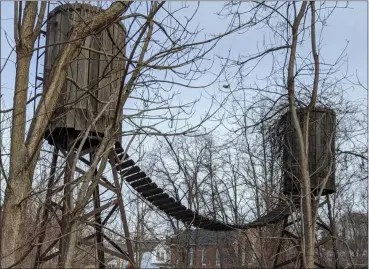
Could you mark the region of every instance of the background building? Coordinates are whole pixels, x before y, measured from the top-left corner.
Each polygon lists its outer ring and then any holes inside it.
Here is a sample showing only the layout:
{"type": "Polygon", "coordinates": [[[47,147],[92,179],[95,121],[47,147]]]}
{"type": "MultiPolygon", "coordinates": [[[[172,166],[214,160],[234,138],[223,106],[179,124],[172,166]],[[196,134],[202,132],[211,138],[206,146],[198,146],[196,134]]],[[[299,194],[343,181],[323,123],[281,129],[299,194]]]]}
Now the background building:
{"type": "Polygon", "coordinates": [[[245,234],[236,231],[226,232],[218,232],[198,229],[196,230],[187,230],[175,236],[171,237],[168,241],[170,248],[171,263],[174,268],[229,268],[234,267],[247,266],[253,262],[251,247],[248,246],[245,234]]]}

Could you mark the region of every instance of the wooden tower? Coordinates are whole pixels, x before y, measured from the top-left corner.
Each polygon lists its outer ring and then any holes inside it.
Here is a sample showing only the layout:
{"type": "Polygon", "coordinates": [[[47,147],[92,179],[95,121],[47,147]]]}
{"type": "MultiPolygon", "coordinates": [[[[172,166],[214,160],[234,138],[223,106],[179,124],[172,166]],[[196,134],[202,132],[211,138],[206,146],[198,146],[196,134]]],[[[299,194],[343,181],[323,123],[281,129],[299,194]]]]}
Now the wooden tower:
{"type": "MultiPolygon", "coordinates": [[[[309,112],[309,128],[308,145],[309,169],[311,184],[311,191],[312,207],[319,211],[323,209],[328,213],[328,222],[318,216],[314,224],[317,235],[315,247],[315,265],[319,268],[323,268],[332,266],[332,264],[325,264],[324,260],[320,255],[320,249],[325,243],[335,244],[334,229],[334,224],[332,220],[331,202],[328,196],[336,191],[335,180],[335,145],[336,117],[335,112],[330,109],[320,108],[316,108],[309,112]],[[324,198],[322,203],[319,199],[319,193],[324,198]]],[[[284,197],[292,202],[292,207],[294,212],[284,217],[282,229],[274,261],[274,268],[297,268],[302,267],[301,252],[301,235],[299,226],[302,225],[301,220],[301,190],[299,158],[297,140],[297,136],[291,120],[291,113],[288,112],[282,116],[280,123],[283,130],[282,147],[283,169],[282,190],[284,197]]],[[[307,113],[305,109],[297,109],[297,114],[303,131],[307,113]]]]}
{"type": "MultiPolygon", "coordinates": [[[[120,24],[116,23],[99,33],[86,38],[67,69],[67,80],[62,89],[62,95],[58,107],[54,110],[47,135],[48,140],[52,145],[56,142],[65,145],[66,140],[75,140],[77,136],[90,127],[90,143],[94,144],[102,134],[114,116],[117,103],[117,97],[124,72],[125,38],[125,28],[120,24]]],[[[69,4],[59,6],[52,11],[48,17],[46,36],[46,44],[44,74],[44,80],[46,85],[53,64],[56,60],[63,45],[69,38],[71,28],[76,24],[83,24],[86,17],[92,16],[101,11],[98,7],[85,4],[69,4]]],[[[87,145],[83,148],[87,148],[91,145],[87,145]]]]}
{"type": "MultiPolygon", "coordinates": [[[[58,105],[52,113],[48,130],[45,135],[45,139],[54,147],[52,161],[42,213],[41,231],[36,249],[34,268],[40,268],[52,261],[62,267],[68,246],[68,238],[72,232],[69,225],[75,217],[74,213],[77,206],[75,202],[77,194],[83,183],[79,181],[88,171],[105,129],[112,122],[116,109],[118,96],[125,65],[124,59],[125,51],[125,29],[120,23],[115,23],[102,31],[84,39],[81,48],[77,50],[67,69],[67,79],[63,87],[58,105]],[[59,235],[50,240],[47,235],[52,225],[59,235]],[[88,139],[82,140],[83,135],[88,139]]],[[[116,141],[115,146],[109,153],[110,177],[93,178],[89,186],[93,186],[93,199],[87,201],[82,216],[79,220],[84,225],[78,233],[78,247],[87,247],[95,258],[95,265],[104,269],[106,265],[106,254],[129,262],[134,266],[134,258],[123,201],[117,164],[121,160],[117,153],[122,152],[119,141],[116,141]],[[125,250],[109,236],[107,226],[112,216],[117,213],[124,231],[125,243],[125,250]]],[[[87,18],[103,11],[99,8],[88,4],[65,4],[57,7],[48,14],[46,29],[43,33],[46,37],[46,44],[44,54],[44,76],[42,80],[46,90],[51,69],[63,47],[70,36],[72,27],[77,24],[83,24],[87,18]]]]}
{"type": "MultiPolygon", "coordinates": [[[[335,176],[334,165],[336,115],[332,110],[320,108],[316,108],[309,113],[309,136],[308,141],[309,166],[311,185],[311,191],[316,195],[320,192],[323,181],[327,176],[327,181],[322,191],[322,195],[330,194],[335,192],[335,176]]],[[[291,113],[289,112],[282,117],[282,124],[284,125],[283,144],[283,192],[286,194],[299,194],[300,190],[300,178],[299,156],[297,140],[297,136],[291,120],[291,113]]],[[[307,112],[302,109],[298,109],[297,114],[303,131],[307,112]]]]}

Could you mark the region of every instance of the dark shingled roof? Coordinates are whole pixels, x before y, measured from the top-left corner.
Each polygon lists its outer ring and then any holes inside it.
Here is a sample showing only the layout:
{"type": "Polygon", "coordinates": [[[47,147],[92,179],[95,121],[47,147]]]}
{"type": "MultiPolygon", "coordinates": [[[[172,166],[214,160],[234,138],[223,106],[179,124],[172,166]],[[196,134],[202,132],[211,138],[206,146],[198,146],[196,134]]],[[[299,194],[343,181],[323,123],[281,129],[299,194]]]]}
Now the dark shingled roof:
{"type": "Polygon", "coordinates": [[[169,239],[169,244],[176,244],[205,245],[215,245],[221,242],[230,241],[236,239],[237,235],[235,231],[213,231],[201,229],[195,230],[187,230],[177,235],[173,236],[169,239]]]}

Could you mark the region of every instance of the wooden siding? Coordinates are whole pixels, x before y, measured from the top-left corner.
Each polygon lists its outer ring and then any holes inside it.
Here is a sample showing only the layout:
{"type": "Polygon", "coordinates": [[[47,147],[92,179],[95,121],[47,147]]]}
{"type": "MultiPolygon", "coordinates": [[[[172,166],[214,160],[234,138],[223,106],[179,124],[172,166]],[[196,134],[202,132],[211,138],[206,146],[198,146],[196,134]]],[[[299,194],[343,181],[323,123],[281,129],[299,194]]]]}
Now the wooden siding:
{"type": "MultiPolygon", "coordinates": [[[[117,23],[104,30],[100,33],[86,38],[81,48],[77,50],[71,62],[67,68],[67,77],[71,78],[75,83],[67,80],[62,89],[62,95],[58,104],[52,115],[50,127],[51,131],[55,129],[66,128],[81,131],[85,130],[102,110],[108,101],[112,101],[104,112],[102,116],[91,129],[91,132],[103,133],[107,125],[111,123],[115,113],[117,102],[117,98],[121,82],[123,76],[125,63],[123,59],[125,52],[125,31],[123,26],[117,23]],[[115,58],[113,55],[119,55],[115,58]]],[[[71,33],[71,29],[74,25],[82,23],[87,18],[96,14],[102,10],[97,7],[86,4],[66,4],[58,7],[49,14],[47,26],[45,61],[45,78],[46,90],[49,73],[61,50],[63,42],[67,41],[71,33]]]]}
{"type": "MultiPolygon", "coordinates": [[[[309,170],[312,190],[316,195],[321,188],[322,181],[328,174],[328,181],[323,191],[323,195],[335,192],[335,136],[336,118],[335,113],[331,110],[318,108],[310,112],[309,131],[309,170]],[[333,162],[332,169],[329,174],[331,159],[333,162]]],[[[300,191],[300,166],[299,168],[300,158],[298,152],[297,136],[291,121],[291,115],[289,111],[282,117],[282,121],[285,126],[285,130],[283,140],[283,172],[284,176],[283,183],[283,189],[284,193],[298,194],[300,191]]],[[[297,112],[302,129],[306,115],[303,109],[298,109],[297,112]]]]}

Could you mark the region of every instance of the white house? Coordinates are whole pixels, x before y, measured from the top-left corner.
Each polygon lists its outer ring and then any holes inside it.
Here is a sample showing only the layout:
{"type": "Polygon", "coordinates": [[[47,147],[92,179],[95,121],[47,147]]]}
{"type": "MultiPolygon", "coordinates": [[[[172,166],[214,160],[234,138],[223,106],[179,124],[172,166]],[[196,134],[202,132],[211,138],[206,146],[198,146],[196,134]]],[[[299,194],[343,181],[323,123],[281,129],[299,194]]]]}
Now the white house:
{"type": "MultiPolygon", "coordinates": [[[[140,268],[145,269],[156,269],[167,268],[169,264],[170,260],[170,255],[169,248],[165,244],[165,239],[160,242],[155,240],[146,242],[145,247],[143,250],[144,251],[142,255],[141,264],[140,268]]],[[[114,258],[108,262],[108,268],[117,268],[122,269],[127,267],[128,262],[124,260],[118,258],[114,258]]],[[[124,243],[120,243],[123,250],[124,248],[124,243]]]]}
{"type": "Polygon", "coordinates": [[[170,263],[170,251],[168,247],[166,246],[164,242],[160,243],[156,246],[151,254],[151,261],[152,265],[157,266],[160,268],[163,268],[170,263]]]}

